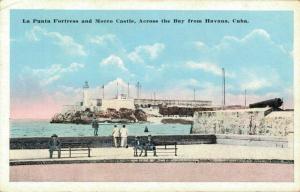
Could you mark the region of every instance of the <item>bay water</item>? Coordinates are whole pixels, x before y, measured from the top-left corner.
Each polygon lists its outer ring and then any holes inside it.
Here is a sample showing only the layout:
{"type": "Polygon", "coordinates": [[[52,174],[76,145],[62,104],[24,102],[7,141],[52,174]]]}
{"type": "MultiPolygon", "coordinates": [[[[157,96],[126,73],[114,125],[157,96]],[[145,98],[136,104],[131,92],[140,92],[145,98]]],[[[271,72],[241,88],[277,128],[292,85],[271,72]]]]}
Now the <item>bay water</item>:
{"type": "MultiPolygon", "coordinates": [[[[60,137],[72,137],[93,136],[94,131],[91,125],[73,124],[53,124],[49,123],[49,120],[10,120],[10,138],[31,137],[49,137],[53,134],[56,134],[60,137]]],[[[134,136],[153,135],[185,135],[190,133],[191,125],[175,124],[168,124],[152,123],[146,122],[148,123],[136,123],[126,124],[130,136],[134,136]],[[144,133],[145,126],[149,127],[148,128],[149,132],[144,133]]],[[[114,124],[104,123],[106,124],[99,124],[98,136],[111,136],[114,124]]],[[[121,128],[122,124],[115,124],[121,128]]]]}

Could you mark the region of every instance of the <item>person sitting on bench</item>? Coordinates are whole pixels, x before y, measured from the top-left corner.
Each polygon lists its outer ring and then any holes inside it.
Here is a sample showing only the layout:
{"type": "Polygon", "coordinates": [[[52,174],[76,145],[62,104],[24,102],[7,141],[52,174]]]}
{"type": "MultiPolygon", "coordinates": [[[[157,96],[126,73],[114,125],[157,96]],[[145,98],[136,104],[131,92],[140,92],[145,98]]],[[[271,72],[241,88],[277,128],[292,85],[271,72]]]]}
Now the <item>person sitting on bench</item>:
{"type": "Polygon", "coordinates": [[[144,147],[141,142],[139,137],[137,136],[136,135],[134,142],[133,143],[134,151],[134,155],[135,157],[138,156],[137,151],[140,150],[141,151],[139,155],[140,157],[142,155],[144,147]]]}
{"type": "Polygon", "coordinates": [[[156,156],[157,156],[156,153],[156,147],[154,143],[153,142],[152,137],[153,136],[149,135],[148,136],[147,142],[146,142],[144,147],[145,151],[145,155],[143,156],[147,156],[147,151],[153,151],[153,155],[156,156]]]}
{"type": "Polygon", "coordinates": [[[58,152],[58,158],[60,158],[61,154],[60,155],[61,151],[60,150],[61,146],[61,142],[59,140],[57,135],[55,134],[54,133],[51,137],[51,138],[48,144],[49,148],[50,157],[51,159],[53,155],[53,151],[57,150],[58,152]]]}

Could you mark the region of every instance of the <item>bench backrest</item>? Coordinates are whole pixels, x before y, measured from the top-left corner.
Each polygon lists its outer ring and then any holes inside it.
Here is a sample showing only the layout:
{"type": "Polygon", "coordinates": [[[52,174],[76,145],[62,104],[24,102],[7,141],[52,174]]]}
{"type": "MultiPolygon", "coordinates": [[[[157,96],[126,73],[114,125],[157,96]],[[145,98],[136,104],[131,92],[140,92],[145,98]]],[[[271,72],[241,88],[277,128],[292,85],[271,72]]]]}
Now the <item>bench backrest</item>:
{"type": "Polygon", "coordinates": [[[71,147],[75,148],[75,147],[79,148],[82,147],[80,148],[90,147],[91,143],[89,142],[62,142],[61,146],[62,148],[65,147],[69,147],[73,148],[71,147]]]}
{"type": "Polygon", "coordinates": [[[177,145],[177,142],[173,142],[159,141],[154,141],[154,145],[158,146],[159,145],[177,145]]]}

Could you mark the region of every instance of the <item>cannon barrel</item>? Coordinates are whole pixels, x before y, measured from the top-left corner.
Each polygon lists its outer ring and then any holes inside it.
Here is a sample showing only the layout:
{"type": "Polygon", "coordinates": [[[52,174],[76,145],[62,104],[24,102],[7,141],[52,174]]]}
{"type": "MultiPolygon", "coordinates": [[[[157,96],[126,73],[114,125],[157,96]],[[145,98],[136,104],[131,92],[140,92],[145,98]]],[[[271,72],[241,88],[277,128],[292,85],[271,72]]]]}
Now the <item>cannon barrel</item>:
{"type": "Polygon", "coordinates": [[[251,104],[249,104],[249,107],[252,108],[262,108],[266,107],[279,108],[283,103],[282,99],[278,98],[274,98],[274,99],[267,100],[251,104]]]}

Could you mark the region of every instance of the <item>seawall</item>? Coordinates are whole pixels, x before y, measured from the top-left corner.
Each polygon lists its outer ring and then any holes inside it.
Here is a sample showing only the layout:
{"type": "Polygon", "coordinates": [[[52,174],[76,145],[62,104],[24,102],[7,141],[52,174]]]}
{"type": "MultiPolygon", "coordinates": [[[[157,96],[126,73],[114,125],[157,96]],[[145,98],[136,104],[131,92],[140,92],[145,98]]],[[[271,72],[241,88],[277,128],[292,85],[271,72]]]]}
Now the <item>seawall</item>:
{"type": "Polygon", "coordinates": [[[211,111],[203,111],[195,112],[192,133],[199,134],[222,134],[227,135],[229,134],[250,136],[253,135],[259,136],[278,137],[285,137],[294,131],[294,111],[271,111],[274,109],[266,108],[252,108],[250,109],[246,109],[211,111]]]}
{"type": "MultiPolygon", "coordinates": [[[[292,146],[293,138],[285,137],[256,136],[254,135],[224,135],[220,134],[214,135],[213,134],[207,135],[192,134],[190,135],[163,135],[153,136],[153,141],[159,141],[176,142],[180,145],[203,144],[216,144],[233,145],[250,146],[273,147],[277,147],[284,148],[292,146]]],[[[50,138],[46,137],[29,137],[27,138],[10,138],[10,149],[48,149],[48,143],[50,138]]],[[[113,147],[112,137],[106,137],[60,137],[61,142],[90,142],[92,147],[113,147]]],[[[128,141],[129,147],[134,140],[134,136],[129,136],[128,141]]],[[[142,136],[141,139],[146,141],[147,137],[146,136],[142,136]]]]}
{"type": "MultiPolygon", "coordinates": [[[[164,135],[152,136],[153,140],[156,141],[176,142],[180,145],[191,144],[216,144],[216,135],[198,135],[194,134],[192,135],[164,135]]],[[[22,138],[10,138],[10,149],[47,149],[48,147],[49,137],[26,137],[22,138]]],[[[113,147],[113,141],[112,137],[108,136],[102,136],[100,137],[59,137],[61,142],[90,142],[92,147],[113,147]]],[[[134,136],[128,136],[128,146],[134,141],[134,136]]],[[[143,140],[147,140],[147,136],[142,136],[141,139],[143,140]]]]}

